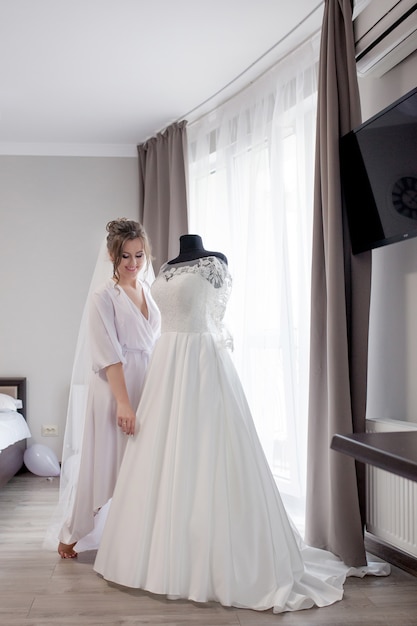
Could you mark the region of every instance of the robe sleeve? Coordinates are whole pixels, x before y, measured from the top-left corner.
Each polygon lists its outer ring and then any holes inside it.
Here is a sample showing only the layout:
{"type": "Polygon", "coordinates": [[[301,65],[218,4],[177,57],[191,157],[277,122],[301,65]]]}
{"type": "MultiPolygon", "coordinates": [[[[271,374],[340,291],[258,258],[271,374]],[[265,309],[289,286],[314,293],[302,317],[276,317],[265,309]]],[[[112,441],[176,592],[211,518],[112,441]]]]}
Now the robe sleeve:
{"type": "Polygon", "coordinates": [[[118,339],[115,322],[115,311],[113,302],[107,290],[102,290],[93,294],[90,304],[89,316],[90,336],[90,343],[93,371],[96,373],[110,365],[120,362],[124,364],[126,360],[123,354],[122,347],[118,339]]]}

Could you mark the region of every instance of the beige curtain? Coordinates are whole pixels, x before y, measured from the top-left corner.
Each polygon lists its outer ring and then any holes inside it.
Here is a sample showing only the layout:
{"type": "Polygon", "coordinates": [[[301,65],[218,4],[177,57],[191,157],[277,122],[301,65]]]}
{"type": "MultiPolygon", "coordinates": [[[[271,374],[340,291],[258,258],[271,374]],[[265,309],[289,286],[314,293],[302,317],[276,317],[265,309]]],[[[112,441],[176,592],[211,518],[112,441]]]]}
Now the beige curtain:
{"type": "Polygon", "coordinates": [[[186,122],[183,121],[172,125],[155,137],[138,146],[139,166],[139,216],[151,241],[154,260],[154,267],[156,274],[164,262],[176,256],[179,250],[179,237],[188,232],[187,204],[186,147],[186,122]]]}
{"type": "Polygon", "coordinates": [[[339,137],[361,123],[360,103],[355,64],[351,0],[325,0],[319,67],[318,105],[314,207],[309,414],[307,476],[306,541],[312,545],[330,550],[352,566],[359,566],[366,563],[363,535],[362,505],[364,500],[363,466],[357,475],[354,459],[330,449],[331,437],[336,433],[363,432],[365,424],[371,257],[369,252],[353,257],[350,251],[349,235],[342,209],[339,163],[339,137]]]}

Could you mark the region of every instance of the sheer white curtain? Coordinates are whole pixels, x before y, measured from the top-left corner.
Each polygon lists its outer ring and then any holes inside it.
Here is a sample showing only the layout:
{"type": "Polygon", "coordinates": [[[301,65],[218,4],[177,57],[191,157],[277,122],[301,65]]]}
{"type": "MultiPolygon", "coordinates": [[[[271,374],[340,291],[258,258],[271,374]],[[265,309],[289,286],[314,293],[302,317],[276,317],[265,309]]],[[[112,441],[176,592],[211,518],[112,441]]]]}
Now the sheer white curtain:
{"type": "Polygon", "coordinates": [[[317,70],[319,41],[317,36],[290,55],[231,100],[188,126],[189,190],[189,232],[201,235],[206,249],[218,250],[226,254],[233,279],[233,289],[226,322],[234,338],[233,357],[244,387],[262,445],[289,513],[302,531],[304,515],[308,386],[311,249],[317,70]]]}

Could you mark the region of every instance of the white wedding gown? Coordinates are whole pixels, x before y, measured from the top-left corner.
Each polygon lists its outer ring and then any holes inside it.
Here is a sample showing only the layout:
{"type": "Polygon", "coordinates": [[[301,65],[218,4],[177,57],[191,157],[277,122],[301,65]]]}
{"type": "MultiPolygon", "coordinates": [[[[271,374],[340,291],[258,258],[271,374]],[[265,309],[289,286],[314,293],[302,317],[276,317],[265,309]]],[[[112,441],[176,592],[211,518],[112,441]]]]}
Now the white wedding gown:
{"type": "Polygon", "coordinates": [[[261,610],[272,609],[276,613],[330,604],[342,598],[346,575],[385,574],[390,570],[383,563],[351,570],[331,553],[306,546],[288,517],[259,441],[242,387],[229,353],[222,322],[231,287],[231,279],[226,265],[216,257],[206,257],[184,264],[164,265],[152,287],[152,294],[161,311],[162,332],[152,356],[138,410],[140,429],[128,442],[94,567],[107,580],[132,588],[139,588],[174,599],[185,598],[198,602],[217,601],[223,605],[261,610]]]}

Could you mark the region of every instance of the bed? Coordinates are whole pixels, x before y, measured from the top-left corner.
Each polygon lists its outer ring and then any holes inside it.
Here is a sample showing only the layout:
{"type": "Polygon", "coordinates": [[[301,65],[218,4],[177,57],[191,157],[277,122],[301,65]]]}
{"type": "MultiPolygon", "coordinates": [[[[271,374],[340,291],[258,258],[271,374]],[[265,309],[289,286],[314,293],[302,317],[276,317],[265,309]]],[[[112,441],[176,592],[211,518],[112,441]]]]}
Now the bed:
{"type": "Polygon", "coordinates": [[[0,378],[0,488],[4,486],[22,467],[27,438],[32,436],[25,419],[26,411],[26,378],[0,378]]]}

